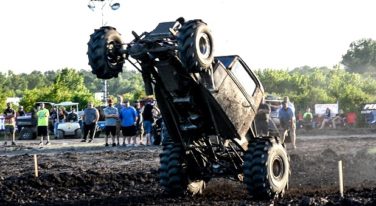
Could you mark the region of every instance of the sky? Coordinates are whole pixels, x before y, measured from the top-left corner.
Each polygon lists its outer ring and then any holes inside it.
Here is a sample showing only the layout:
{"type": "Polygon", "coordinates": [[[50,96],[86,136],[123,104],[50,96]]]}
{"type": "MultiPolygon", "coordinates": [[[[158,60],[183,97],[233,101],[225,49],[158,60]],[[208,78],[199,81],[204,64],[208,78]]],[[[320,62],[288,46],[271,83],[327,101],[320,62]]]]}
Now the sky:
{"type": "MultiPolygon", "coordinates": [[[[282,69],[290,69],[306,65],[313,67],[320,66],[332,67],[340,62],[342,57],[346,52],[351,42],[364,38],[371,38],[376,40],[375,13],[376,0],[236,0],[191,0],[187,1],[175,0],[112,0],[121,4],[120,9],[113,11],[107,6],[103,8],[104,24],[116,27],[126,43],[132,40],[131,30],[140,33],[153,30],[159,22],[175,20],[180,17],[187,19],[201,19],[207,23],[211,30],[214,40],[215,56],[236,54],[241,56],[250,68],[255,69],[269,68],[282,69]]],[[[102,25],[101,4],[96,4],[97,8],[92,12],[88,7],[89,0],[19,0],[17,1],[2,1],[0,7],[0,72],[6,72],[10,70],[16,73],[29,73],[34,70],[44,71],[61,69],[66,67],[70,68],[90,70],[86,53],[90,34],[102,25]]]]}

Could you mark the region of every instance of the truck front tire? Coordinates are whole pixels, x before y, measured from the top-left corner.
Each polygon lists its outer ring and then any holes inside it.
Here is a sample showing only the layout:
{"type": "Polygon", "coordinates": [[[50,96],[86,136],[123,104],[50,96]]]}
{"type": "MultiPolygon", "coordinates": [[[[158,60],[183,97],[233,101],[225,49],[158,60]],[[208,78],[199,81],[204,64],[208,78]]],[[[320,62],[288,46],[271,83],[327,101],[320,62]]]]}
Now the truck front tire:
{"type": "Polygon", "coordinates": [[[189,73],[200,72],[208,70],[211,66],[214,59],[214,49],[213,38],[207,24],[200,20],[193,20],[187,22],[183,24],[179,31],[177,35],[177,39],[179,44],[178,54],[181,61],[189,73]]]}
{"type": "Polygon", "coordinates": [[[94,32],[90,37],[88,44],[88,53],[89,64],[92,69],[92,73],[96,75],[99,79],[110,79],[114,77],[118,77],[118,75],[122,70],[124,62],[124,56],[122,50],[123,42],[120,35],[115,28],[108,26],[104,26],[94,32]]]}
{"type": "Polygon", "coordinates": [[[282,196],[284,193],[288,185],[290,171],[289,160],[286,150],[283,145],[274,139],[270,138],[271,139],[256,139],[250,143],[247,151],[244,157],[244,163],[243,167],[244,173],[244,181],[250,194],[256,199],[271,199],[277,196],[282,196]]]}
{"type": "Polygon", "coordinates": [[[183,160],[183,150],[181,146],[177,144],[169,143],[171,144],[163,144],[163,151],[160,155],[160,168],[159,170],[160,184],[166,193],[173,195],[183,195],[186,193],[194,195],[197,194],[201,194],[206,185],[205,180],[189,180],[189,174],[185,174],[186,170],[183,160]]]}

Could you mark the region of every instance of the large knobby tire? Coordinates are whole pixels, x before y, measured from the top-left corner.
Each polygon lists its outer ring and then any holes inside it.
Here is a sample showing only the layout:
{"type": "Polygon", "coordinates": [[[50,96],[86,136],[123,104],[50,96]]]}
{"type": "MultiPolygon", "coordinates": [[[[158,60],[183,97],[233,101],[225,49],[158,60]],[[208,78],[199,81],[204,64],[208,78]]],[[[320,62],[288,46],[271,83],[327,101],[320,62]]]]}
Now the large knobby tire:
{"type": "Polygon", "coordinates": [[[186,174],[186,169],[184,165],[183,154],[183,150],[181,146],[176,144],[170,143],[172,144],[163,144],[163,151],[160,155],[160,167],[159,171],[160,183],[161,187],[163,188],[165,192],[171,195],[182,195],[189,194],[193,195],[198,194],[202,194],[203,190],[207,184],[202,180],[195,180],[193,181],[189,179],[189,175],[186,174]]]}
{"type": "Polygon", "coordinates": [[[75,138],[81,139],[82,135],[82,130],[79,128],[80,129],[76,129],[75,132],[75,138]]]}
{"type": "Polygon", "coordinates": [[[183,165],[183,158],[182,160],[183,151],[182,147],[179,145],[174,145],[174,146],[171,150],[169,156],[168,171],[169,179],[168,184],[172,193],[178,194],[184,194],[185,191],[188,184],[186,175],[184,174],[183,165]]]}
{"type": "Polygon", "coordinates": [[[168,167],[169,157],[172,147],[171,143],[163,146],[163,150],[161,154],[160,152],[160,166],[159,171],[160,185],[164,191],[165,190],[168,193],[170,193],[170,188],[168,185],[169,178],[168,173],[168,167]]]}
{"type": "Polygon", "coordinates": [[[35,139],[36,137],[36,135],[34,131],[33,130],[33,129],[25,127],[23,128],[22,128],[19,134],[19,140],[28,140],[35,139]]]}
{"type": "Polygon", "coordinates": [[[120,35],[114,27],[104,26],[94,32],[90,37],[88,44],[88,53],[89,64],[92,69],[92,73],[96,75],[99,79],[109,79],[114,77],[118,77],[119,72],[122,72],[124,61],[124,55],[122,52],[123,42],[120,35]]]}
{"type": "Polygon", "coordinates": [[[207,25],[203,21],[199,20],[193,20],[187,22],[183,24],[179,31],[177,35],[178,45],[179,43],[178,55],[184,67],[191,73],[204,71],[210,68],[214,59],[214,48],[213,39],[210,31],[207,25]]]}
{"type": "Polygon", "coordinates": [[[244,174],[244,181],[247,187],[248,192],[256,199],[271,199],[283,195],[288,185],[290,171],[289,160],[286,150],[283,146],[274,139],[255,139],[254,142],[250,143],[247,151],[244,157],[244,162],[243,166],[244,174]]]}
{"type": "Polygon", "coordinates": [[[64,139],[64,131],[61,130],[57,130],[57,135],[55,139],[64,139]]]}

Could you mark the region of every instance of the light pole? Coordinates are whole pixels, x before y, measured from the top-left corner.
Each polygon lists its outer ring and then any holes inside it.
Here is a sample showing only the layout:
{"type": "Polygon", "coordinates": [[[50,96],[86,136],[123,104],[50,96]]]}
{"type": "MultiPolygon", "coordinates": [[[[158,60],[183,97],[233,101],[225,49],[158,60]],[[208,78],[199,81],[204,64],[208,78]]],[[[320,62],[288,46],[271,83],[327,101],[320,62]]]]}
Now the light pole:
{"type": "MultiPolygon", "coordinates": [[[[112,9],[110,10],[118,10],[120,7],[120,3],[117,2],[113,3],[112,4],[113,0],[89,0],[88,7],[90,9],[93,11],[96,9],[98,4],[101,11],[101,26],[103,26],[105,25],[104,20],[104,10],[106,6],[108,6],[112,9]]],[[[102,100],[105,106],[107,106],[108,93],[107,86],[108,88],[107,81],[108,80],[103,80],[103,98],[102,100]]]]}

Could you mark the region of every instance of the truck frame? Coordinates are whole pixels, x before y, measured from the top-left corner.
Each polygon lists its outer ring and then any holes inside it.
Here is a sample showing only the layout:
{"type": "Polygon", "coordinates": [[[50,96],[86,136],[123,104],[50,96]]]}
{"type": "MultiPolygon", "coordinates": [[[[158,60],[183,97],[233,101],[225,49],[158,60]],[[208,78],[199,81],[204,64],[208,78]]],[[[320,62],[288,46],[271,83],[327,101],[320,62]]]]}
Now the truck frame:
{"type": "Polygon", "coordinates": [[[161,112],[165,126],[163,134],[163,150],[160,157],[159,182],[164,191],[172,195],[195,194],[202,193],[207,183],[213,178],[225,178],[244,182],[250,195],[257,199],[270,199],[283,195],[288,186],[290,167],[289,159],[283,139],[277,135],[262,137],[257,133],[254,119],[259,105],[264,94],[264,88],[255,74],[238,55],[220,56],[214,57],[214,45],[212,35],[206,23],[199,19],[187,21],[179,17],[176,21],[160,23],[154,30],[139,35],[133,31],[134,40],[128,43],[123,42],[121,36],[114,27],[105,26],[94,31],[88,43],[88,57],[92,72],[100,79],[116,78],[123,68],[126,60],[141,72],[144,82],[147,95],[154,95],[161,112]]]}

